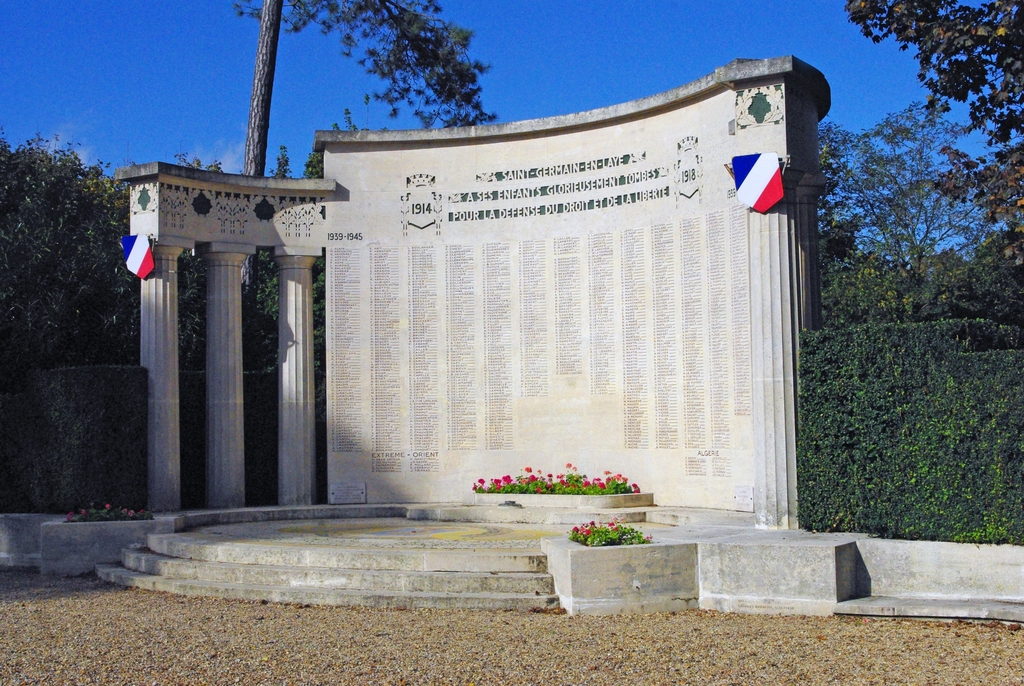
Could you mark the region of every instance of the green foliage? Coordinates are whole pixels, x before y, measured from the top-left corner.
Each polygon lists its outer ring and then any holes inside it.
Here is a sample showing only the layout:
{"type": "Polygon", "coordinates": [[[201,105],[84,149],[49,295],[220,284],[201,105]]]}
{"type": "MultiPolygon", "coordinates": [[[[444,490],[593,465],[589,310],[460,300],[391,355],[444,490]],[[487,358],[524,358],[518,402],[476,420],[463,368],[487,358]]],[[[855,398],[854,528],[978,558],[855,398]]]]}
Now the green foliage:
{"type": "Polygon", "coordinates": [[[613,520],[607,524],[592,522],[586,525],[574,526],[569,535],[569,540],[591,547],[648,544],[652,542],[651,536],[645,536],[636,528],[621,524],[618,520],[613,520]]]}
{"type": "Polygon", "coordinates": [[[1024,203],[1024,62],[1021,58],[1021,47],[1024,43],[1024,13],[1019,0],[994,0],[961,3],[954,0],[848,0],[846,5],[851,21],[859,25],[864,35],[877,42],[893,37],[903,50],[913,47],[919,63],[919,79],[931,94],[929,105],[943,110],[949,100],[967,103],[971,130],[982,132],[994,150],[991,154],[975,158],[951,148],[948,153],[957,166],[946,178],[948,190],[963,197],[972,197],[987,207],[990,218],[1012,220],[1018,231],[1024,229],[1021,222],[1024,203]]]}
{"type": "Polygon", "coordinates": [[[91,364],[138,364],[139,282],[124,266],[119,238],[128,233],[128,194],[125,187],[106,176],[101,165],[85,166],[72,149],[57,147],[37,138],[12,149],[0,132],[0,392],[21,392],[29,370],[91,364]]]}
{"type": "Polygon", "coordinates": [[[270,176],[281,179],[290,178],[291,174],[290,159],[286,146],[281,145],[276,160],[276,168],[271,172],[270,176]]]}
{"type": "Polygon", "coordinates": [[[802,527],[822,531],[861,531],[887,537],[985,543],[1024,543],[1024,406],[1019,402],[1024,374],[1024,340],[1019,329],[974,321],[946,321],[922,324],[863,326],[801,333],[800,386],[800,423],[798,440],[799,516],[802,527]]]}
{"type": "Polygon", "coordinates": [[[145,506],[147,497],[147,372],[140,367],[97,366],[37,371],[28,374],[25,393],[5,397],[0,407],[0,443],[4,448],[0,455],[0,472],[5,472],[8,491],[0,505],[0,511],[65,512],[92,501],[128,503],[140,508],[145,506]]]}
{"type": "MultiPolygon", "coordinates": [[[[364,52],[358,64],[385,82],[385,89],[373,96],[390,107],[390,117],[396,117],[402,104],[410,105],[425,128],[439,124],[444,127],[482,124],[495,120],[496,116],[483,110],[479,78],[490,66],[467,56],[473,32],[439,18],[442,8],[436,0],[295,0],[289,3],[283,20],[289,32],[297,32],[312,24],[318,26],[324,34],[337,32],[340,37],[343,55],[349,58],[358,47],[364,52]]],[[[241,0],[234,3],[236,10],[243,16],[260,17],[261,0],[241,0]]]]}

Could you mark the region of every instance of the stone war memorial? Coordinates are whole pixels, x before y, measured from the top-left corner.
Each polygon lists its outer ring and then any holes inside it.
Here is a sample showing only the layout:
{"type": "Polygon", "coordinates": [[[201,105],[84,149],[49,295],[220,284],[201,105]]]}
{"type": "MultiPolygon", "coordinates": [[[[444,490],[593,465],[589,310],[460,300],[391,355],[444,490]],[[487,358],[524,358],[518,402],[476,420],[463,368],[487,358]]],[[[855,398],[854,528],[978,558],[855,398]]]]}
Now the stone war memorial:
{"type": "Polygon", "coordinates": [[[328,489],[331,503],[463,502],[472,498],[469,485],[479,477],[516,473],[526,465],[551,473],[572,462],[584,472],[621,471],[654,492],[657,504],[752,512],[762,528],[797,527],[795,443],[797,332],[819,323],[815,205],[823,183],[818,169],[817,124],[830,108],[830,88],[821,73],[791,56],[765,60],[737,60],[681,88],[635,101],[578,114],[488,126],[410,131],[317,131],[314,148],[324,153],[324,180],[252,178],[152,163],[117,170],[131,186],[131,232],[152,238],[157,269],[142,285],[142,364],[149,369],[149,479],[152,508],[179,509],[176,260],[182,250],[197,250],[208,264],[207,453],[208,507],[244,505],[240,281],[242,260],[259,248],[272,250],[280,269],[279,504],[310,504],[314,491],[311,266],[326,250],[327,308],[328,489]],[[784,199],[762,214],[739,203],[730,162],[734,156],[770,152],[781,158],[784,199]]]}
{"type": "Polygon", "coordinates": [[[800,331],[820,326],[816,205],[824,180],[818,168],[817,126],[830,107],[830,89],[822,73],[792,57],[734,61],[695,82],[644,99],[578,114],[488,126],[410,131],[318,131],[313,146],[325,156],[323,180],[251,178],[153,162],[117,170],[130,187],[131,245],[152,243],[153,270],[141,284],[141,360],[148,373],[148,498],[157,516],[149,521],[68,523],[51,515],[0,516],[0,563],[35,564],[45,574],[95,574],[113,583],[172,593],[291,603],[401,608],[499,609],[601,614],[702,609],[749,613],[893,616],[1024,621],[1024,547],[878,538],[862,533],[817,533],[799,530],[796,375],[800,331]],[[241,322],[242,264],[255,250],[271,250],[279,271],[278,506],[246,507],[241,322]],[[181,511],[177,261],[183,250],[196,250],[207,266],[206,508],[181,511]],[[313,373],[312,269],[319,257],[326,258],[327,503],[318,503],[313,373]],[[530,492],[530,477],[578,470],[631,492],[530,492]],[[480,492],[471,485],[506,475],[524,475],[514,490],[480,492]]]}

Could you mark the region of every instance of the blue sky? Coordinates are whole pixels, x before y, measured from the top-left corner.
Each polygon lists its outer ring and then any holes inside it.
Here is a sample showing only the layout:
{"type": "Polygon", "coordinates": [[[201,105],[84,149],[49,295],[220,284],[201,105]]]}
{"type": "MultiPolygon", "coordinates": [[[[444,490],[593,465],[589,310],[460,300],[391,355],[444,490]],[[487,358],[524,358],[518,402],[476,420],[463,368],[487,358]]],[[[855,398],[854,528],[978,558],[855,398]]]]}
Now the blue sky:
{"type": "MultiPolygon", "coordinates": [[[[892,40],[876,46],[847,21],[842,0],[732,0],[728,2],[649,0],[442,0],[445,18],[475,30],[471,55],[492,65],[483,81],[485,106],[503,122],[575,112],[644,97],[687,83],[738,57],[762,58],[793,54],[821,70],[832,85],[833,103],[830,119],[857,131],[925,96],[917,81],[913,54],[898,51],[892,40]]],[[[4,37],[0,44],[0,125],[8,142],[15,145],[36,134],[73,143],[88,162],[99,160],[118,167],[126,162],[171,161],[178,152],[222,161],[229,172],[241,168],[258,23],[235,15],[230,0],[0,0],[4,37]]],[[[410,115],[391,120],[380,102],[363,106],[363,95],[380,88],[352,59],[341,58],[338,39],[308,28],[303,34],[282,34],[272,110],[268,170],[280,144],[288,147],[296,174],[312,145],[313,131],[343,120],[343,109],[350,108],[359,127],[415,128],[417,123],[410,115]]]]}

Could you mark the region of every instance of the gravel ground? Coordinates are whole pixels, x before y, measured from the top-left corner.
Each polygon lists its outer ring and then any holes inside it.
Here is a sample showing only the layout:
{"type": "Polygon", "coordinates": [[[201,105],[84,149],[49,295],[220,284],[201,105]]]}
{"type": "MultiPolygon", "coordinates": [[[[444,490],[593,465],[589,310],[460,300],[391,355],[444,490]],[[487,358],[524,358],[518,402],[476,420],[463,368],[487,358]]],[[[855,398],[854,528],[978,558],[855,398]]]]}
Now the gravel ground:
{"type": "Polygon", "coordinates": [[[1024,684],[1024,632],[1015,625],[737,615],[699,611],[685,613],[607,617],[573,617],[555,614],[437,610],[397,611],[281,605],[184,597],[110,586],[92,577],[59,579],[22,571],[0,570],[0,684],[503,684],[1011,684],[1024,684]]]}

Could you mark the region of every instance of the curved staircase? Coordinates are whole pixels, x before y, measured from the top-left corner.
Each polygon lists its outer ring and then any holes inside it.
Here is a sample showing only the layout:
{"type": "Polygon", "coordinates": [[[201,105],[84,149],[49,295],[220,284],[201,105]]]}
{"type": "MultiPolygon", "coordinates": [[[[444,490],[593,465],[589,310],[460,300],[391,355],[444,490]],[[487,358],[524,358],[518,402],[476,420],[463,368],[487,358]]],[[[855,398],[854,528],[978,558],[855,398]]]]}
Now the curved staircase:
{"type": "Polygon", "coordinates": [[[348,605],[394,608],[440,608],[538,610],[558,607],[559,603],[539,540],[549,531],[526,531],[507,526],[428,523],[422,524],[403,519],[379,519],[354,522],[269,522],[205,527],[182,533],[149,535],[147,548],[128,548],[122,552],[122,565],[97,565],[99,578],[123,585],[182,594],[303,604],[348,605]]]}

